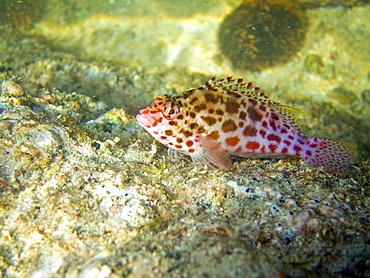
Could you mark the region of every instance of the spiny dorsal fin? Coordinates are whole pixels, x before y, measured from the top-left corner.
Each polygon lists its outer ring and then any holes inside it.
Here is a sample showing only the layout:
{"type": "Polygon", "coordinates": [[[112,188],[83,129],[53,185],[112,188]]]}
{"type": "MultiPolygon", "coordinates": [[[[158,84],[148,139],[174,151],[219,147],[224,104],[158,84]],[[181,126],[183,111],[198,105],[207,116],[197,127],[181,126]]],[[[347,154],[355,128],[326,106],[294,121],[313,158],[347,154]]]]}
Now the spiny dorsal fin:
{"type": "Polygon", "coordinates": [[[233,91],[237,91],[242,94],[245,95],[251,95],[256,97],[259,98],[267,99],[268,97],[264,95],[261,91],[259,87],[255,87],[252,82],[244,83],[244,79],[242,78],[234,79],[231,77],[223,78],[225,79],[216,80],[216,77],[214,77],[207,81],[207,82],[204,86],[204,87],[211,88],[221,88],[225,90],[233,91]]]}
{"type": "Polygon", "coordinates": [[[272,104],[271,105],[275,107],[275,110],[279,112],[278,114],[282,117],[283,117],[283,120],[295,130],[297,134],[304,135],[305,135],[301,130],[299,123],[297,119],[298,116],[305,114],[306,113],[296,108],[289,106],[280,104],[276,102],[268,101],[272,104]]]}
{"type": "Polygon", "coordinates": [[[255,87],[252,82],[245,83],[243,78],[234,79],[231,77],[223,78],[225,79],[216,80],[216,77],[213,77],[203,86],[209,89],[210,88],[236,92],[242,95],[251,97],[266,104],[281,116],[286,123],[293,127],[295,131],[299,134],[304,135],[300,128],[297,117],[305,113],[299,109],[289,106],[280,104],[280,103],[268,99],[268,97],[261,91],[260,87],[255,87]]]}

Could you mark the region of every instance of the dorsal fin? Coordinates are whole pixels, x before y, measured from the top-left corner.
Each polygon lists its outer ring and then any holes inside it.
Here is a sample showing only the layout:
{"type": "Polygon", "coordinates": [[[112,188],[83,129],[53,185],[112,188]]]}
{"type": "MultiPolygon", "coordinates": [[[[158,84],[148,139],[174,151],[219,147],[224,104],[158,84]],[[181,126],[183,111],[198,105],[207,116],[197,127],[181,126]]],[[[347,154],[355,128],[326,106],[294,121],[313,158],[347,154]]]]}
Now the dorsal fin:
{"type": "Polygon", "coordinates": [[[298,109],[290,106],[284,105],[274,101],[268,99],[268,97],[261,91],[260,87],[254,86],[252,82],[245,83],[243,78],[234,79],[231,77],[223,78],[225,79],[216,80],[216,77],[213,77],[203,86],[209,89],[213,88],[226,91],[231,91],[236,92],[242,95],[251,97],[266,104],[270,108],[277,114],[300,135],[304,135],[300,128],[299,124],[296,118],[301,115],[306,113],[298,109]]]}
{"type": "Polygon", "coordinates": [[[221,88],[225,90],[233,91],[237,91],[242,94],[251,95],[256,96],[254,97],[260,98],[267,99],[268,97],[264,95],[261,91],[259,87],[255,87],[252,82],[244,83],[244,79],[242,78],[234,79],[231,77],[223,78],[225,79],[216,80],[216,77],[214,77],[209,80],[208,80],[204,86],[204,87],[209,88],[221,88]]]}
{"type": "Polygon", "coordinates": [[[297,119],[298,116],[301,115],[305,114],[305,112],[290,106],[280,104],[276,102],[270,101],[269,100],[269,104],[273,107],[274,107],[276,114],[283,118],[283,121],[291,127],[292,127],[295,132],[300,135],[305,135],[302,131],[300,127],[299,123],[297,119]]]}

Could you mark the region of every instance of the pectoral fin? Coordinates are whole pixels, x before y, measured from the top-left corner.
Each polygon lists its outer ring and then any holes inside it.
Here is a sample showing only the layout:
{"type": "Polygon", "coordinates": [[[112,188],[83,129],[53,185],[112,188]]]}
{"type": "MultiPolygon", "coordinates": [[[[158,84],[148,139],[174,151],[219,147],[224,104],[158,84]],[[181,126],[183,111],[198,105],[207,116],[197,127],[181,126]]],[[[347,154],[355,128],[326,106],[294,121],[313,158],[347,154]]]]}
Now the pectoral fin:
{"type": "Polygon", "coordinates": [[[211,169],[219,168],[224,169],[229,169],[233,168],[232,163],[226,151],[221,147],[221,143],[211,137],[207,136],[203,136],[197,135],[195,141],[198,141],[197,145],[196,150],[191,156],[193,161],[201,164],[206,165],[211,169]]]}

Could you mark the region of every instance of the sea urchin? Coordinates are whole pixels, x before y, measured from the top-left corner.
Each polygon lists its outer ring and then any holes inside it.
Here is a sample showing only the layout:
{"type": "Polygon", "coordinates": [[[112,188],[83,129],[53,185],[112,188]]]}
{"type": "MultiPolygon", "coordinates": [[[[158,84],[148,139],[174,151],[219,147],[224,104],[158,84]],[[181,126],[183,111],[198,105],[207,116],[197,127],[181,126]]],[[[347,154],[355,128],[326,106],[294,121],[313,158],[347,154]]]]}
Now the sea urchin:
{"type": "Polygon", "coordinates": [[[301,47],[305,37],[306,25],[306,19],[304,15],[296,5],[283,0],[247,0],[226,17],[219,30],[219,40],[221,51],[231,62],[234,68],[244,70],[250,70],[254,71],[258,70],[288,61],[301,47]]]}

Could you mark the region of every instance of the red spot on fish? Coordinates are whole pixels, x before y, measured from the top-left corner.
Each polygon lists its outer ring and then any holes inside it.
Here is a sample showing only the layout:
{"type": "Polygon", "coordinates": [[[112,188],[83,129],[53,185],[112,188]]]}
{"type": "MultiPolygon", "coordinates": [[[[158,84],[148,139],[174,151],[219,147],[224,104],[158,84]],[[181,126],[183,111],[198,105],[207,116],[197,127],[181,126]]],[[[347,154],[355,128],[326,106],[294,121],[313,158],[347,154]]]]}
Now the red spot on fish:
{"type": "Polygon", "coordinates": [[[235,146],[239,143],[240,139],[236,136],[234,137],[230,137],[226,138],[225,143],[230,146],[235,146]]]}
{"type": "Polygon", "coordinates": [[[271,145],[268,145],[269,150],[273,153],[274,153],[277,147],[277,145],[269,144],[271,145]]]}
{"type": "Polygon", "coordinates": [[[296,155],[300,155],[299,154],[302,150],[302,148],[300,146],[294,145],[293,148],[296,152],[296,155]]]}
{"type": "Polygon", "coordinates": [[[188,147],[190,147],[194,144],[193,141],[190,140],[186,141],[187,148],[188,147]]]}
{"type": "Polygon", "coordinates": [[[269,123],[271,127],[275,132],[276,130],[276,126],[275,121],[271,120],[270,119],[269,123]]]}
{"type": "Polygon", "coordinates": [[[288,146],[292,145],[291,144],[291,142],[287,140],[283,140],[284,141],[282,142],[288,146]]]}
{"type": "Polygon", "coordinates": [[[243,135],[247,137],[250,136],[256,136],[257,134],[257,130],[253,125],[249,125],[245,127],[243,131],[243,135]]]}
{"type": "Polygon", "coordinates": [[[255,150],[259,148],[260,146],[261,145],[257,142],[253,141],[249,141],[246,145],[246,148],[251,150],[255,150]]]}
{"type": "Polygon", "coordinates": [[[242,147],[240,146],[233,152],[238,153],[242,152],[242,147]]]}
{"type": "Polygon", "coordinates": [[[266,131],[264,130],[260,130],[259,132],[263,139],[264,137],[265,139],[266,133],[266,131]]]}
{"type": "Polygon", "coordinates": [[[288,148],[283,148],[281,151],[281,153],[286,154],[288,152],[288,148]]]}
{"type": "Polygon", "coordinates": [[[281,140],[280,136],[273,134],[269,134],[267,137],[268,140],[271,141],[276,141],[278,143],[282,142],[281,141],[281,140]]]}

